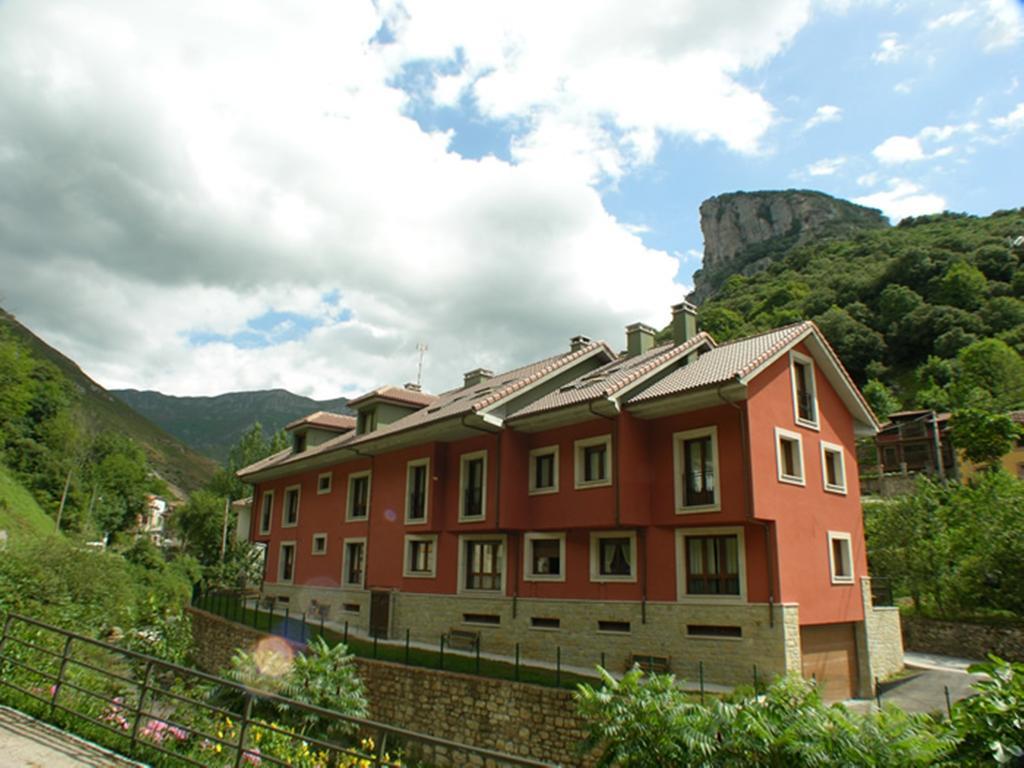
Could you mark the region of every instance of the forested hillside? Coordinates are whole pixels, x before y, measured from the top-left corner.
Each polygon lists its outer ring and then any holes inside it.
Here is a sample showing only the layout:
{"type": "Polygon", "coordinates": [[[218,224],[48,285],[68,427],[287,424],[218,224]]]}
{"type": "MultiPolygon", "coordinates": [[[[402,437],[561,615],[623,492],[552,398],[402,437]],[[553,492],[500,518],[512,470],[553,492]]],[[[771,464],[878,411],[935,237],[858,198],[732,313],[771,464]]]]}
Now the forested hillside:
{"type": "Polygon", "coordinates": [[[976,341],[991,338],[1000,340],[1021,355],[1024,351],[1024,209],[999,211],[985,218],[951,213],[907,219],[887,229],[869,228],[847,237],[812,240],[775,256],[763,271],[752,275],[734,274],[724,281],[718,294],[701,305],[701,326],[722,341],[811,317],[823,330],[861,386],[875,378],[890,388],[900,406],[949,407],[949,389],[956,356],[976,341]]]}

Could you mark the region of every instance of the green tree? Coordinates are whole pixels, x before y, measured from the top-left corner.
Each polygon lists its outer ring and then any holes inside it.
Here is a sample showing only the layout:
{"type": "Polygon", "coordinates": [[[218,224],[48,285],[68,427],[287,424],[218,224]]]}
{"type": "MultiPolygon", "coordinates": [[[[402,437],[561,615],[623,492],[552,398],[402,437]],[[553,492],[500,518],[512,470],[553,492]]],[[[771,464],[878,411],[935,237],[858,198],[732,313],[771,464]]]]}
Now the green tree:
{"type": "Polygon", "coordinates": [[[988,283],[984,274],[975,267],[963,261],[956,261],[949,268],[939,282],[938,297],[944,303],[967,310],[973,310],[979,307],[988,290],[988,283]]]}
{"type": "Polygon", "coordinates": [[[1009,410],[1024,403],[1024,359],[1004,342],[997,339],[984,339],[965,348],[957,355],[957,365],[954,387],[956,401],[963,404],[976,397],[975,390],[980,390],[990,396],[992,410],[1009,410]]]}
{"type": "Polygon", "coordinates": [[[888,387],[876,378],[867,382],[863,389],[863,395],[878,419],[882,422],[886,422],[891,414],[900,410],[900,404],[888,387]]]}
{"type": "Polygon", "coordinates": [[[977,407],[966,407],[954,411],[951,421],[951,438],[954,445],[961,450],[966,458],[973,463],[993,467],[998,466],[999,459],[1011,450],[1016,442],[1022,435],[1022,430],[1008,414],[977,407]]]}
{"type": "Polygon", "coordinates": [[[181,551],[194,557],[204,566],[211,565],[219,560],[222,541],[226,498],[208,490],[199,490],[192,494],[187,503],[177,508],[169,518],[168,527],[179,543],[181,551]]]}
{"type": "Polygon", "coordinates": [[[882,335],[854,317],[845,309],[833,306],[825,313],[816,317],[815,321],[832,345],[855,380],[863,381],[866,368],[871,362],[881,360],[885,353],[885,343],[882,335]]]}
{"type": "Polygon", "coordinates": [[[288,443],[286,434],[281,430],[267,438],[259,421],[253,423],[230,450],[226,466],[217,472],[209,484],[208,489],[223,496],[227,496],[235,501],[249,495],[249,487],[236,476],[237,471],[266,457],[285,449],[288,443]]]}

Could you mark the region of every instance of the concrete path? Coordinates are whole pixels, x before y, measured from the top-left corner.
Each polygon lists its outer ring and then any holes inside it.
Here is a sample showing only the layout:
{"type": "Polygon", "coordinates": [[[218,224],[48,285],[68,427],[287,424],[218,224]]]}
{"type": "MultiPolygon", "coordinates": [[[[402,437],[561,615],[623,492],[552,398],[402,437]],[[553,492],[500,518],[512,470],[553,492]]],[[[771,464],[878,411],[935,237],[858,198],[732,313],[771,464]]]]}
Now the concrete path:
{"type": "Polygon", "coordinates": [[[947,712],[946,692],[948,688],[950,704],[977,693],[971,684],[985,676],[968,673],[967,668],[975,662],[971,660],[927,654],[906,653],[905,662],[909,676],[880,685],[882,703],[893,703],[908,712],[947,712]]]}
{"type": "Polygon", "coordinates": [[[131,761],[32,718],[20,712],[0,706],[0,764],[6,768],[140,768],[141,764],[131,761]]]}

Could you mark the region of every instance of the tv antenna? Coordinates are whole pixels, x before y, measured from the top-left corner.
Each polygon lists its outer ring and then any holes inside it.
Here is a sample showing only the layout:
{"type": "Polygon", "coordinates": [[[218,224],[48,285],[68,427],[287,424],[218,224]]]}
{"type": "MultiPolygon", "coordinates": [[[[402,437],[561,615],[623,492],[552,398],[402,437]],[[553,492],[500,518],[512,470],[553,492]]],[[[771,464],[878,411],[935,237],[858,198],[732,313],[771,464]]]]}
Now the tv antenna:
{"type": "Polygon", "coordinates": [[[422,371],[424,355],[428,350],[428,345],[423,342],[417,343],[418,359],[418,364],[416,382],[417,386],[422,386],[422,371]]]}

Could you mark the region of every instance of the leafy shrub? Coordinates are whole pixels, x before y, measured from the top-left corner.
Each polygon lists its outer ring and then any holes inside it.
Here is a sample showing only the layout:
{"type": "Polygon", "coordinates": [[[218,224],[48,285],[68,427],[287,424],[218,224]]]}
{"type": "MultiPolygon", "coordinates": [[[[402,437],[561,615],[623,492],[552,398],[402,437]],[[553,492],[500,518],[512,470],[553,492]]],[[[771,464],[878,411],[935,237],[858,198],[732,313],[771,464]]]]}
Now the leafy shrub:
{"type": "Polygon", "coordinates": [[[1011,763],[1024,764],[1024,664],[1009,663],[991,655],[989,661],[971,666],[968,671],[988,676],[974,684],[980,695],[958,702],[953,712],[953,723],[961,742],[957,751],[958,758],[966,763],[982,764],[992,760],[1001,765],[1011,763]]]}

